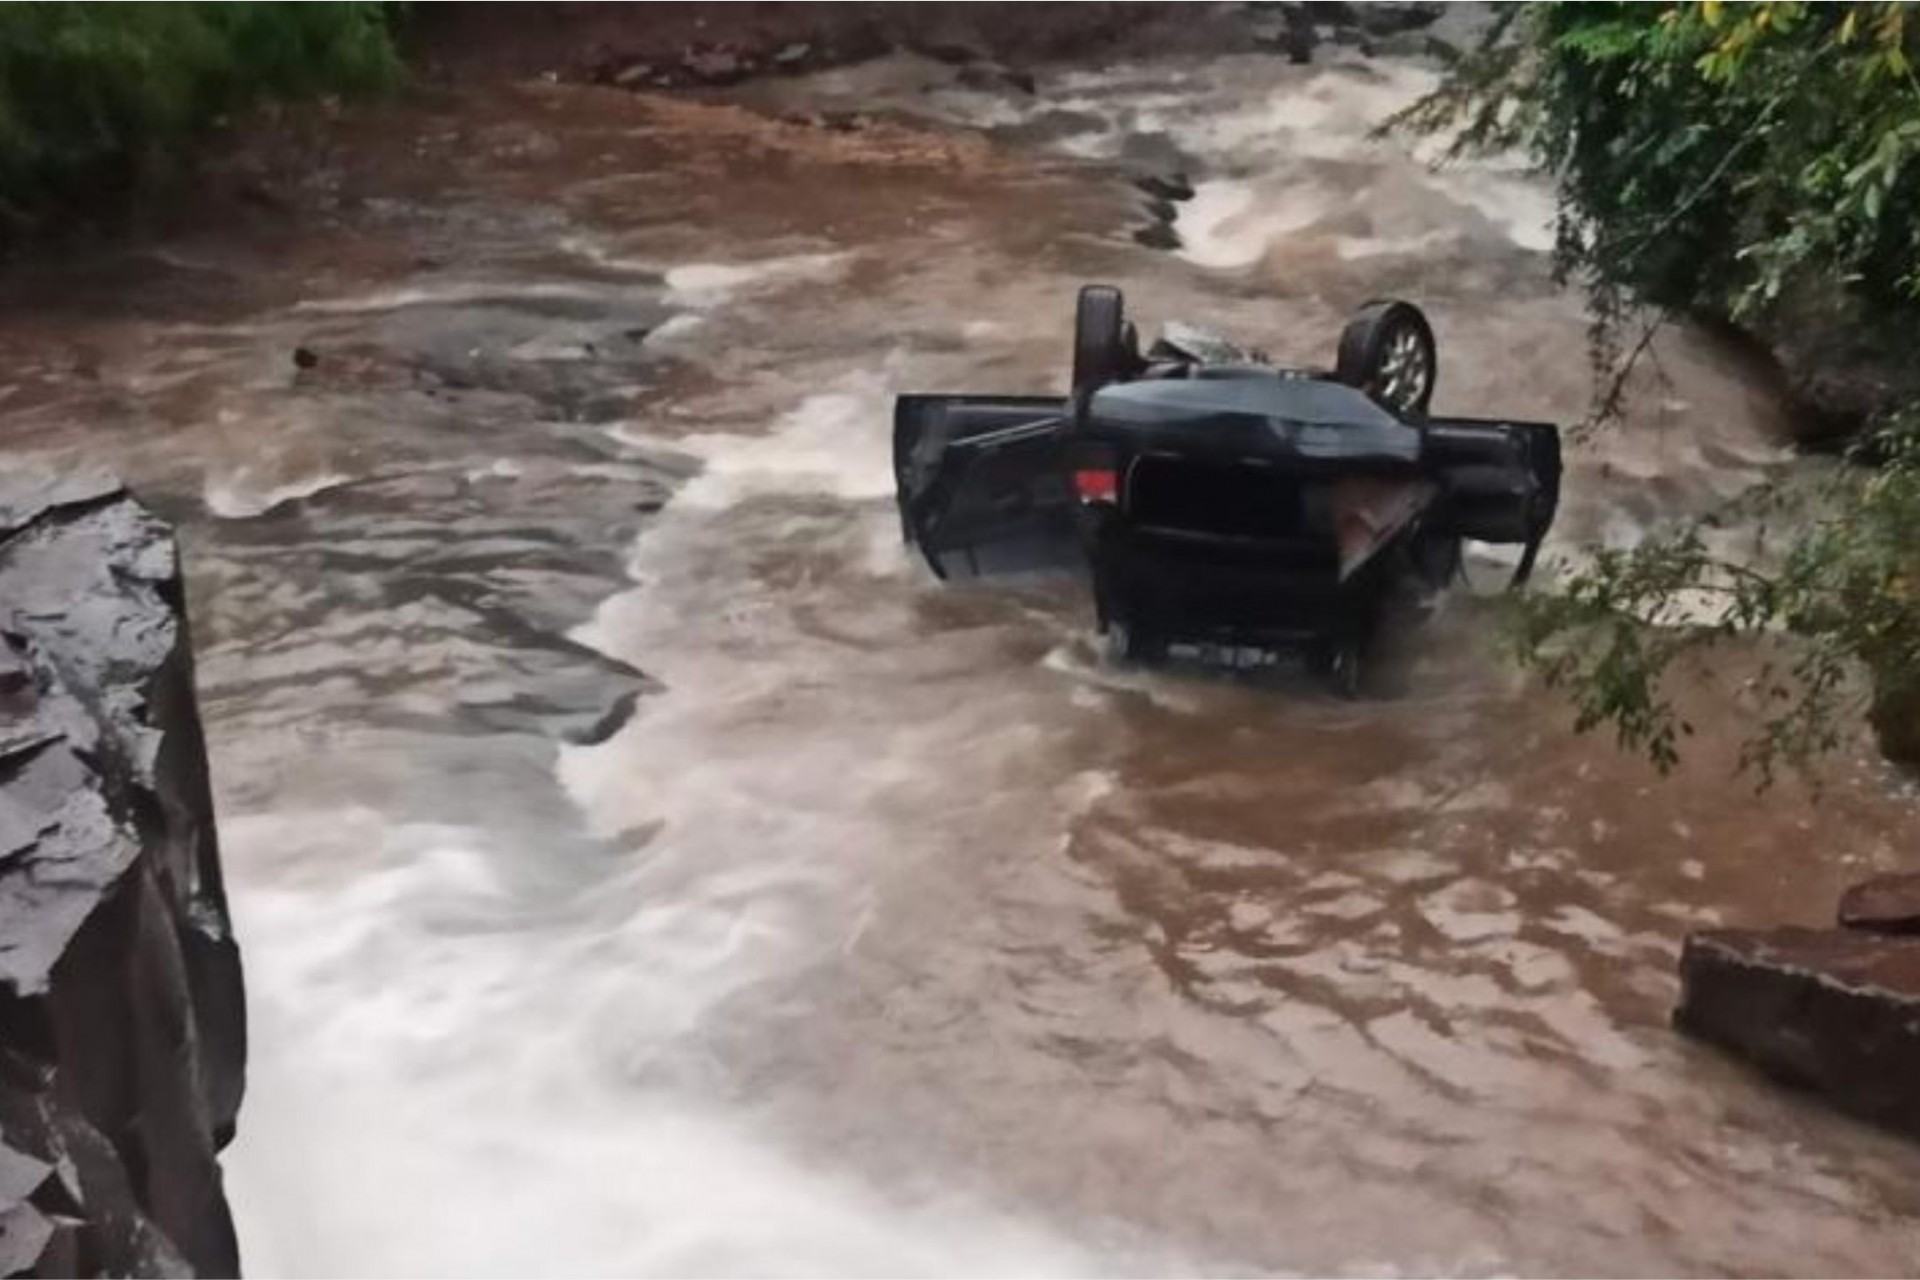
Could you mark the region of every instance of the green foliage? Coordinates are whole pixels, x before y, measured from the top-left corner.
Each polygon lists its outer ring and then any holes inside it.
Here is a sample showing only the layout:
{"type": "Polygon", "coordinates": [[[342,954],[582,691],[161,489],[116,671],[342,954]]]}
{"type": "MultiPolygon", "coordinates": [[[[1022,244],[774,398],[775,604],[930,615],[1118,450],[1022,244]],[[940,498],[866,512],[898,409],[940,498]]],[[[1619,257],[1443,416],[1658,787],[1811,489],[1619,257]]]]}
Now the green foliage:
{"type": "Polygon", "coordinates": [[[1920,12],[1898,3],[1814,4],[1781,2],[1737,5],[1531,4],[1517,10],[1517,41],[1492,44],[1464,62],[1447,88],[1404,118],[1417,126],[1461,125],[1461,147],[1525,145],[1561,182],[1560,262],[1601,291],[1628,291],[1658,306],[1711,311],[1755,322],[1801,279],[1842,284],[1879,310],[1920,312],[1920,86],[1912,66],[1920,56],[1920,12]]]}
{"type": "Polygon", "coordinates": [[[123,195],[143,178],[179,156],[182,145],[222,116],[261,100],[377,88],[394,82],[399,72],[383,5],[362,3],[185,3],[171,4],[49,3],[32,1],[0,4],[0,237],[92,202],[123,195]]]}
{"type": "Polygon", "coordinates": [[[1761,486],[1707,517],[1662,532],[1630,549],[1601,549],[1556,590],[1519,602],[1519,641],[1524,656],[1575,700],[1579,730],[1610,724],[1624,747],[1644,752],[1664,769],[1677,762],[1679,741],[1691,732],[1663,691],[1663,678],[1678,664],[1732,638],[1766,633],[1779,637],[1747,689],[1761,712],[1759,733],[1744,746],[1742,762],[1768,781],[1782,763],[1797,765],[1838,745],[1851,715],[1920,692],[1920,413],[1897,418],[1858,443],[1853,465],[1837,466],[1817,479],[1761,486]],[[1867,689],[1851,677],[1857,665],[1871,676],[1867,689]]]}
{"type": "MultiPolygon", "coordinates": [[[[1643,306],[1731,318],[1758,331],[1789,322],[1794,299],[1842,297],[1852,321],[1894,334],[1920,332],[1920,10],[1899,3],[1633,5],[1543,2],[1520,7],[1480,52],[1462,60],[1440,91],[1399,118],[1401,126],[1455,130],[1455,148],[1527,147],[1559,182],[1558,269],[1591,290],[1596,367],[1615,371],[1598,404],[1600,419],[1618,411],[1624,372],[1653,329],[1622,359],[1621,324],[1643,306]]],[[[1816,483],[1768,484],[1714,516],[1659,533],[1631,549],[1598,551],[1555,591],[1522,602],[1518,626],[1521,655],[1573,698],[1579,729],[1611,726],[1621,743],[1670,768],[1688,731],[1665,689],[1675,665],[1733,637],[1756,637],[1769,659],[1749,688],[1762,716],[1742,759],[1766,781],[1781,763],[1798,764],[1835,746],[1856,710],[1920,707],[1920,406],[1912,406],[1867,432],[1846,463],[1816,483]]]]}

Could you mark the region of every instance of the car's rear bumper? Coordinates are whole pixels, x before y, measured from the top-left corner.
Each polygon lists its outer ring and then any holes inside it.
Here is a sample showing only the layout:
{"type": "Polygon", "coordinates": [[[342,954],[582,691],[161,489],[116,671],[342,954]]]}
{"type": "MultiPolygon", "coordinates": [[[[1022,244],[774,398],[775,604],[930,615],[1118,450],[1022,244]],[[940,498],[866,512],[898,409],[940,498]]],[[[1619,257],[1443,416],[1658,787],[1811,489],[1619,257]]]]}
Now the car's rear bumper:
{"type": "Polygon", "coordinates": [[[1363,620],[1379,585],[1371,572],[1342,578],[1338,546],[1329,538],[1254,539],[1130,525],[1116,515],[1090,530],[1088,544],[1101,620],[1142,628],[1162,637],[1288,643],[1349,632],[1363,620]]]}

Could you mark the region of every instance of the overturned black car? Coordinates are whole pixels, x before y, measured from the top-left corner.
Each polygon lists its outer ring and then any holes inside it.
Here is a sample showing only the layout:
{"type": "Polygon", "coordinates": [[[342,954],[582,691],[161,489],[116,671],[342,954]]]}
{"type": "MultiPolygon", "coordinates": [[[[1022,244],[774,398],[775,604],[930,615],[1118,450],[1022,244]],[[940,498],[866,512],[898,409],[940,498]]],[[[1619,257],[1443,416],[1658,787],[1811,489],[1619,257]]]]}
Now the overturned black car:
{"type": "Polygon", "coordinates": [[[1429,415],[1438,364],[1431,328],[1419,308],[1397,299],[1368,303],[1346,324],[1331,371],[1279,367],[1218,339],[1174,325],[1143,354],[1118,289],[1089,285],[1078,295],[1070,396],[904,395],[896,402],[893,460],[904,532],[940,578],[1077,563],[1090,568],[1099,627],[1117,659],[1155,662],[1175,643],[1304,649],[1339,692],[1355,694],[1382,631],[1418,618],[1459,571],[1464,539],[1521,546],[1515,584],[1527,578],[1556,510],[1561,472],[1559,433],[1553,424],[1429,415]]]}

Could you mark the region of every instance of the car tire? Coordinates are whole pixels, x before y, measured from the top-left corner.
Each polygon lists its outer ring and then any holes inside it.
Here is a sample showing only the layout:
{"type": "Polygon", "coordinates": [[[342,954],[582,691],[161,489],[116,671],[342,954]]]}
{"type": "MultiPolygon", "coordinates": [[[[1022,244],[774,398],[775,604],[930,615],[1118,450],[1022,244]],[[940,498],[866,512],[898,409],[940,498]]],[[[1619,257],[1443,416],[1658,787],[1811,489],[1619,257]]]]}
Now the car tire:
{"type": "Polygon", "coordinates": [[[1398,624],[1425,620],[1433,611],[1439,600],[1460,576],[1463,559],[1463,543],[1459,537],[1421,529],[1407,543],[1399,562],[1394,566],[1397,579],[1389,593],[1389,607],[1398,624]]]}
{"type": "Polygon", "coordinates": [[[1427,411],[1437,379],[1437,349],[1430,324],[1417,306],[1399,299],[1371,301],[1355,313],[1343,330],[1337,352],[1335,375],[1337,380],[1360,389],[1386,409],[1400,417],[1422,417],[1427,411]]]}
{"type": "Polygon", "coordinates": [[[1422,635],[1439,610],[1446,591],[1460,574],[1461,540],[1431,532],[1417,532],[1400,546],[1382,568],[1390,576],[1383,585],[1362,655],[1361,695],[1368,698],[1389,699],[1405,696],[1411,686],[1412,674],[1425,643],[1422,635]]]}
{"type": "Polygon", "coordinates": [[[1355,637],[1325,636],[1314,642],[1308,654],[1311,670],[1331,693],[1345,701],[1359,700],[1364,690],[1363,670],[1364,664],[1364,647],[1355,637]]]}
{"type": "Polygon", "coordinates": [[[1112,620],[1107,623],[1105,633],[1105,648],[1110,661],[1123,666],[1153,666],[1164,660],[1167,649],[1166,641],[1157,632],[1136,622],[1124,622],[1112,620]]]}
{"type": "Polygon", "coordinates": [[[1082,396],[1127,374],[1128,352],[1123,296],[1119,289],[1103,285],[1087,285],[1079,291],[1076,306],[1071,390],[1075,396],[1082,396]]]}

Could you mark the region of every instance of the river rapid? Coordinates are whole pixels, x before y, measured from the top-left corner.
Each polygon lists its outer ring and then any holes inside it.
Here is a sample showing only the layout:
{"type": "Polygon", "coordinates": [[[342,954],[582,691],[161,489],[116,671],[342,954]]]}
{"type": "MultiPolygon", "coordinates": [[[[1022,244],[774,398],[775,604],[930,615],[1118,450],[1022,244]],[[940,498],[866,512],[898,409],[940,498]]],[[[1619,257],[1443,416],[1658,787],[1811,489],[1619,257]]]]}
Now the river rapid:
{"type": "MultiPolygon", "coordinates": [[[[429,91],[337,121],[298,182],[298,208],[19,271],[0,306],[0,440],[17,456],[110,461],[181,525],[229,882],[249,975],[254,1046],[248,1099],[226,1168],[254,1275],[1238,1273],[1897,1274],[1920,1265],[1920,1152],[1776,1088],[1668,1029],[1679,939],[1695,926],[1825,920],[1844,884],[1910,862],[1920,828],[1910,793],[1858,744],[1831,763],[1819,801],[1792,779],[1759,796],[1732,768],[1746,730],[1738,652],[1689,677],[1687,762],[1670,778],[1569,727],[1571,712],[1500,654],[1495,561],[1476,558],[1394,699],[1340,703],[1294,673],[1106,666],[1080,590],[1051,580],[944,587],[899,542],[888,453],[891,396],[905,390],[1060,390],[1075,287],[1119,282],[1142,318],[1187,318],[1300,362],[1328,360],[1345,311],[1377,294],[1420,300],[1440,337],[1439,410],[1578,421],[1593,390],[1580,300],[1550,280],[1551,196],[1535,177],[1491,160],[1447,168],[1369,128],[1433,83],[1429,69],[1335,51],[1310,68],[1254,56],[1043,72],[1035,95],[963,87],[951,67],[907,57],[677,99],[558,84],[429,91]],[[1136,174],[1190,174],[1173,253],[1142,248],[1136,174]]],[[[1625,540],[1790,465],[1767,381],[1704,335],[1673,329],[1636,380],[1626,422],[1574,448],[1554,554],[1625,540]]]]}

